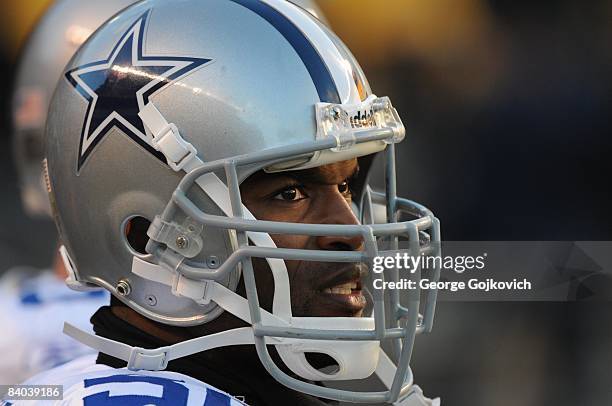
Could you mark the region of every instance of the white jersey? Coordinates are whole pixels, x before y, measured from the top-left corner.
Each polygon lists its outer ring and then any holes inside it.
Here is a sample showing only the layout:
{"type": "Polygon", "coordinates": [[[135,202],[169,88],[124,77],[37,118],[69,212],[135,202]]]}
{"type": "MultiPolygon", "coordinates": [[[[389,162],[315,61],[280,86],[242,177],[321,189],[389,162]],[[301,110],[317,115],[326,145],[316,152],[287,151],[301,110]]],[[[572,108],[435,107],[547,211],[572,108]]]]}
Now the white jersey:
{"type": "Polygon", "coordinates": [[[75,360],[29,379],[23,384],[36,385],[63,385],[63,400],[31,401],[7,401],[3,405],[26,406],[40,406],[45,405],[64,406],[108,406],[112,405],[133,406],[155,405],[156,406],[240,406],[244,403],[217,389],[191,377],[178,373],[166,371],[131,371],[126,368],[116,369],[105,365],[95,364],[95,356],[90,355],[75,360]]]}
{"type": "Polygon", "coordinates": [[[15,384],[23,381],[33,375],[94,351],[63,334],[62,330],[64,321],[68,321],[82,329],[91,331],[90,318],[99,307],[109,304],[109,293],[105,291],[78,292],[70,290],[52,271],[43,271],[33,277],[24,270],[15,269],[7,272],[0,279],[0,324],[3,330],[0,339],[0,384],[15,384]]]}

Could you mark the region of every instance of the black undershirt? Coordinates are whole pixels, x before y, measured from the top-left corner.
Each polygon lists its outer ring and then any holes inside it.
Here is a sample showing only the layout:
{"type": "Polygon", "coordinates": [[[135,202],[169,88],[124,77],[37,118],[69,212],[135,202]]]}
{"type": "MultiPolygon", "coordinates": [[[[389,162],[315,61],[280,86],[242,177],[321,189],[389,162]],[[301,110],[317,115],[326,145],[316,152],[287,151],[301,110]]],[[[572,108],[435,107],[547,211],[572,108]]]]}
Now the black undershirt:
{"type": "MultiPolygon", "coordinates": [[[[197,379],[232,395],[244,397],[246,403],[251,406],[274,406],[278,405],[305,406],[329,406],[338,402],[324,401],[316,398],[290,389],[279,383],[269,375],[250,346],[235,346],[215,349],[170,361],[166,370],[180,373],[197,379]]],[[[168,345],[157,338],[124,321],[112,313],[109,305],[99,309],[91,318],[95,333],[100,336],[121,342],[133,346],[137,346],[149,349],[168,345]]],[[[126,362],[103,353],[99,353],[96,363],[116,368],[126,367],[126,362]]]]}

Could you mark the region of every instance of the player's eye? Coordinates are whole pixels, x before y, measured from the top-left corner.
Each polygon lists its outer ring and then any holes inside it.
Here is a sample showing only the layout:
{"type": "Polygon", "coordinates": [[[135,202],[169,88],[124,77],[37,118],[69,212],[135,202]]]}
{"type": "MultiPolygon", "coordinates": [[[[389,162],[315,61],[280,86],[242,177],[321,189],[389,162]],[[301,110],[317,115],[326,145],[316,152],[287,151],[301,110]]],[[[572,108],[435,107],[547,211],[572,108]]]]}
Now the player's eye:
{"type": "Polygon", "coordinates": [[[273,199],[277,200],[286,201],[290,201],[295,202],[306,198],[306,196],[299,186],[291,186],[284,189],[275,195],[273,199]]]}
{"type": "Polygon", "coordinates": [[[338,184],[338,189],[341,194],[350,196],[351,194],[351,190],[348,181],[341,182],[343,183],[338,184]]]}

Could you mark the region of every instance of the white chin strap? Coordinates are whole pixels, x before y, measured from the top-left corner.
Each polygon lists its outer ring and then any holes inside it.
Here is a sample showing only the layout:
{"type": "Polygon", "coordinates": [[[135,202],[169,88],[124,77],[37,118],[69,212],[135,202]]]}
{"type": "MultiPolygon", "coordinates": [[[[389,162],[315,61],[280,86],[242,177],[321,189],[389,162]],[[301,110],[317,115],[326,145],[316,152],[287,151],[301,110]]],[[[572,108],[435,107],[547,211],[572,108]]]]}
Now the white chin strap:
{"type": "MultiPolygon", "coordinates": [[[[395,374],[395,366],[380,348],[378,341],[318,340],[266,337],[266,343],[275,345],[284,363],[297,375],[305,379],[318,381],[331,380],[348,380],[365,378],[376,372],[389,388],[395,374]],[[306,359],[306,353],[319,353],[329,355],[339,366],[333,373],[325,373],[313,367],[306,359]]],[[[254,335],[251,327],[240,328],[193,339],[157,349],[145,349],[128,345],[84,332],[66,323],[63,332],[79,341],[101,352],[126,361],[129,369],[163,370],[171,360],[214,348],[233,345],[254,344],[254,335]]],[[[191,298],[199,303],[207,303],[212,300],[225,310],[251,325],[248,300],[214,281],[199,281],[182,277],[174,270],[133,257],[132,272],[143,278],[170,286],[174,295],[191,298]]],[[[374,318],[324,317],[291,317],[290,288],[287,270],[283,259],[266,258],[273,275],[275,287],[272,314],[261,308],[262,323],[269,326],[345,330],[374,330],[374,318]]],[[[196,149],[181,137],[176,126],[167,122],[153,104],[149,103],[138,113],[147,129],[153,136],[153,147],[165,155],[169,165],[176,171],[191,171],[204,163],[198,158],[196,149]]],[[[227,187],[214,173],[206,173],[198,178],[196,183],[221,209],[228,216],[233,216],[227,187]]],[[[248,237],[256,246],[277,248],[268,233],[248,232],[248,237]]],[[[255,218],[243,205],[244,216],[248,219],[255,218]]]]}

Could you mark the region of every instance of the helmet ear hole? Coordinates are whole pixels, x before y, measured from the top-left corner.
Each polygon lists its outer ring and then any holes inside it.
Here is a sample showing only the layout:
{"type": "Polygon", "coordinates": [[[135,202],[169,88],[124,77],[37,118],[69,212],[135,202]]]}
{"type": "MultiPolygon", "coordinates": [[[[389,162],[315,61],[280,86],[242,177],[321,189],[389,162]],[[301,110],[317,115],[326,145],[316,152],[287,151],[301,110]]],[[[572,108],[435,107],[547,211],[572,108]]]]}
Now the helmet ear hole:
{"type": "Polygon", "coordinates": [[[129,246],[134,252],[144,255],[148,254],[145,249],[149,239],[147,235],[147,231],[151,223],[149,220],[141,216],[133,216],[124,221],[124,225],[123,229],[124,235],[129,246]]]}
{"type": "Polygon", "coordinates": [[[324,353],[314,352],[305,352],[304,355],[308,363],[315,369],[319,370],[319,371],[329,375],[333,375],[339,372],[340,368],[338,362],[334,358],[329,355],[324,353]]]}

